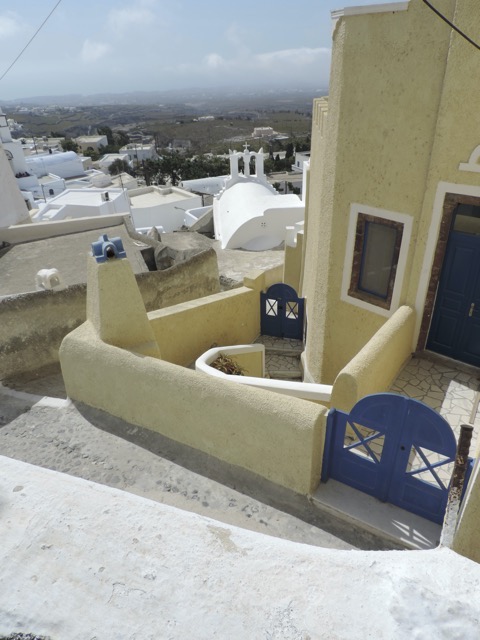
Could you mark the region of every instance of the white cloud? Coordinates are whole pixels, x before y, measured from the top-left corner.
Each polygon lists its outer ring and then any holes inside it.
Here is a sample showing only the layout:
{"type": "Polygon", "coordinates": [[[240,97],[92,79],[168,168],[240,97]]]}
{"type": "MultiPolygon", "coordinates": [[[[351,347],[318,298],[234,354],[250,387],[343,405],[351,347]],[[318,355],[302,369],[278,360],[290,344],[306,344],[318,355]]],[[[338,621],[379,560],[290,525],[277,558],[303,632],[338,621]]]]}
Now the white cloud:
{"type": "Polygon", "coordinates": [[[206,56],[205,61],[208,68],[213,69],[218,69],[226,66],[226,62],[223,57],[216,53],[211,53],[206,56]]]}
{"type": "Polygon", "coordinates": [[[82,61],[88,63],[97,61],[111,51],[111,47],[107,44],[103,43],[90,41],[89,39],[86,39],[83,44],[81,52],[81,57],[82,61]]]}
{"type": "Polygon", "coordinates": [[[235,47],[243,49],[246,45],[245,44],[245,35],[242,29],[239,28],[237,24],[231,24],[227,29],[225,33],[225,40],[235,47]]]}
{"type": "Polygon", "coordinates": [[[21,28],[20,18],[14,13],[9,11],[3,14],[0,14],[0,39],[8,38],[20,32],[21,28]]]}
{"type": "Polygon", "coordinates": [[[318,69],[327,62],[332,51],[327,48],[298,48],[281,50],[258,54],[243,54],[228,59],[217,53],[210,53],[203,60],[203,68],[210,71],[225,71],[233,74],[238,73],[248,73],[255,74],[268,72],[279,76],[287,71],[290,73],[297,72],[301,75],[309,70],[318,69]]]}
{"type": "Polygon", "coordinates": [[[114,9],[109,12],[107,22],[109,28],[117,35],[122,35],[134,26],[144,26],[151,25],[155,18],[155,15],[151,9],[153,2],[149,0],[141,0],[132,6],[119,9],[114,9]]]}
{"type": "Polygon", "coordinates": [[[289,66],[306,65],[310,65],[320,60],[320,58],[330,55],[331,50],[326,48],[299,48],[297,49],[287,49],[261,54],[254,56],[256,61],[264,68],[269,68],[281,64],[288,64],[289,66]]]}

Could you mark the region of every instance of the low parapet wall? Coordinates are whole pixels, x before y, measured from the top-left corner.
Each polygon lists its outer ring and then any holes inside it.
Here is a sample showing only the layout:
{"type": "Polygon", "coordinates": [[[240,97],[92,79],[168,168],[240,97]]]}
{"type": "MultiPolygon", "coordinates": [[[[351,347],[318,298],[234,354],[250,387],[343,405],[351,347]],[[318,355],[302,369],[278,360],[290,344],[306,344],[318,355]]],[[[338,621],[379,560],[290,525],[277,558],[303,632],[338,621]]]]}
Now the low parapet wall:
{"type": "MultiPolygon", "coordinates": [[[[86,320],[86,284],[79,284],[60,291],[41,291],[5,297],[0,302],[0,380],[18,374],[34,370],[58,362],[58,351],[63,337],[86,320]]],[[[194,256],[191,260],[164,271],[140,273],[135,277],[147,310],[165,307],[217,292],[219,288],[217,261],[215,251],[211,249],[194,256]]]]}
{"type": "Polygon", "coordinates": [[[331,406],[344,411],[350,411],[357,401],[369,394],[388,391],[393,381],[411,356],[415,317],[415,312],[411,307],[403,306],[396,311],[359,352],[340,372],[334,382],[331,402],[331,406]]]}
{"type": "Polygon", "coordinates": [[[147,315],[127,260],[121,258],[98,264],[92,256],[89,263],[87,321],[64,338],[59,353],[65,386],[69,397],[151,430],[258,475],[301,494],[315,490],[320,478],[327,409],[321,405],[255,388],[233,384],[229,381],[195,372],[165,361],[170,353],[180,360],[190,358],[190,351],[202,350],[201,342],[214,336],[219,340],[224,334],[259,331],[259,290],[268,275],[252,279],[252,288],[243,287],[147,315]]]}
{"type": "Polygon", "coordinates": [[[323,403],[329,403],[331,398],[332,386],[277,379],[264,378],[265,362],[265,348],[263,344],[244,345],[211,348],[196,360],[195,369],[213,377],[220,377],[234,384],[243,384],[311,401],[323,403]],[[245,375],[234,375],[228,374],[211,366],[212,362],[221,354],[229,356],[242,367],[245,362],[245,375]]]}
{"type": "Polygon", "coordinates": [[[120,214],[112,215],[88,217],[74,219],[28,223],[8,227],[4,228],[0,228],[0,242],[6,242],[11,244],[15,244],[48,238],[95,229],[103,229],[125,223],[126,219],[130,219],[130,215],[120,214]]]}
{"type": "Polygon", "coordinates": [[[244,286],[148,313],[151,325],[163,359],[174,364],[189,366],[206,351],[213,346],[235,345],[252,343],[260,333],[260,292],[275,282],[281,281],[282,265],[263,272],[257,271],[244,278],[244,286]]]}
{"type": "Polygon", "coordinates": [[[254,388],[239,386],[159,360],[106,344],[98,339],[90,323],[85,323],[65,338],[61,346],[60,359],[68,396],[119,417],[129,422],[158,432],[165,436],[211,455],[230,464],[246,469],[280,485],[302,494],[306,494],[316,489],[320,476],[327,409],[320,405],[254,388]]]}
{"type": "Polygon", "coordinates": [[[169,362],[188,367],[203,353],[213,346],[244,344],[253,342],[260,332],[260,308],[258,292],[247,287],[242,287],[152,312],[148,314],[151,325],[163,359],[169,362]]]}
{"type": "Polygon", "coordinates": [[[480,564],[480,547],[478,543],[478,533],[480,526],[480,464],[477,459],[476,466],[469,483],[458,522],[453,543],[453,549],[457,552],[473,560],[480,564]]]}

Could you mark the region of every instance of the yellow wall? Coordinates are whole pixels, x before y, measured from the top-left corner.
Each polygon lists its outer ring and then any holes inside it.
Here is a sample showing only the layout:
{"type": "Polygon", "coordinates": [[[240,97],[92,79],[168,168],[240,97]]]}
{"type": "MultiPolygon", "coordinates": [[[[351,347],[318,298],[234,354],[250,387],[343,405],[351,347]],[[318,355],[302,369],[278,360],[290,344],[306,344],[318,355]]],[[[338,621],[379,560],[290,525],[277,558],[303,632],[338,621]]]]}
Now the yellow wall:
{"type": "Polygon", "coordinates": [[[300,295],[302,262],[303,254],[303,245],[304,233],[297,233],[296,238],[296,246],[292,247],[288,245],[285,246],[285,251],[284,268],[282,281],[286,284],[290,286],[300,295]]]}
{"type": "Polygon", "coordinates": [[[238,353],[232,356],[231,355],[232,360],[240,366],[243,371],[243,375],[247,376],[263,378],[264,374],[263,367],[264,356],[263,352],[248,352],[244,353],[238,353]]]}
{"type": "Polygon", "coordinates": [[[147,316],[146,309],[129,262],[127,258],[110,260],[99,264],[93,256],[88,256],[87,320],[98,337],[106,343],[128,349],[133,349],[138,353],[160,358],[160,352],[147,316]]]}
{"type": "MultiPolygon", "coordinates": [[[[350,210],[352,203],[405,214],[413,219],[413,233],[399,303],[416,307],[417,317],[421,317],[424,302],[417,303],[417,293],[422,279],[432,266],[423,264],[427,241],[439,231],[431,228],[435,196],[440,180],[470,185],[479,184],[478,174],[458,171],[459,162],[466,162],[479,140],[475,137],[480,129],[480,111],[471,96],[471,78],[478,76],[478,52],[459,36],[454,36],[450,48],[450,29],[419,0],[411,0],[408,10],[352,15],[340,18],[334,31],[328,115],[323,115],[324,100],[315,101],[303,290],[307,300],[307,335],[305,364],[313,382],[332,383],[339,372],[386,321],[385,317],[340,299],[350,210]]],[[[448,18],[453,18],[456,5],[455,21],[475,37],[480,35],[480,16],[476,0],[439,0],[436,5],[448,18]]]]}
{"type": "Polygon", "coordinates": [[[266,271],[257,271],[244,278],[245,286],[151,312],[148,315],[154,334],[164,360],[184,366],[189,366],[203,353],[213,346],[248,344],[254,341],[260,333],[260,292],[267,289],[270,285],[282,281],[283,266],[278,266],[266,271]]]}
{"type": "Polygon", "coordinates": [[[410,347],[415,324],[415,311],[409,307],[404,306],[397,310],[361,350],[341,371],[334,382],[331,402],[331,406],[344,411],[349,412],[360,399],[370,394],[388,391],[392,383],[411,355],[410,347]]]}
{"type": "Polygon", "coordinates": [[[283,270],[283,265],[279,265],[264,271],[261,270],[253,271],[244,278],[243,284],[247,287],[260,291],[264,291],[274,284],[282,282],[283,270]]]}
{"type": "Polygon", "coordinates": [[[259,292],[246,287],[235,289],[152,312],[148,314],[152,329],[164,360],[187,367],[212,346],[247,344],[253,342],[260,332],[260,303],[259,292]]]}
{"type": "Polygon", "coordinates": [[[298,493],[306,494],[314,490],[319,483],[326,419],[326,408],[313,403],[241,385],[237,385],[162,361],[108,345],[98,339],[91,324],[87,322],[66,337],[61,346],[60,359],[68,396],[119,417],[129,422],[158,432],[168,437],[247,470],[298,493]]]}
{"type": "Polygon", "coordinates": [[[480,547],[479,540],[480,518],[480,464],[477,463],[477,467],[469,482],[469,487],[465,496],[463,510],[457,528],[453,544],[453,549],[459,553],[475,561],[480,563],[480,547]]]}
{"type": "MultiPolygon", "coordinates": [[[[108,412],[129,422],[158,432],[168,437],[247,470],[294,491],[305,494],[315,490],[320,477],[327,409],[314,403],[214,378],[161,360],[152,327],[162,349],[175,351],[175,357],[191,360],[193,352],[201,351],[205,331],[218,340],[224,338],[230,343],[237,324],[239,342],[248,342],[241,333],[259,331],[259,289],[241,288],[151,314],[149,320],[128,261],[115,259],[99,265],[92,256],[89,260],[87,321],[63,338],[59,355],[67,393],[70,398],[108,412]],[[149,357],[149,351],[158,357],[149,357]]],[[[251,279],[256,288],[266,283],[273,273],[251,279]]]]}

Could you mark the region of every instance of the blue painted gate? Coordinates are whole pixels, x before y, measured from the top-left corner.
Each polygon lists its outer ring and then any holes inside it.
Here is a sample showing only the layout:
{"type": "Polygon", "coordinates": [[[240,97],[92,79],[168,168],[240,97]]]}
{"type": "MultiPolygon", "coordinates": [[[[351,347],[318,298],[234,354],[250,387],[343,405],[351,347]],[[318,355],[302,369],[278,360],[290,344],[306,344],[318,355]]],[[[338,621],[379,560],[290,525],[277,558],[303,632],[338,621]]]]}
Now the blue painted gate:
{"type": "Polygon", "coordinates": [[[386,501],[438,523],[442,523],[446,506],[449,484],[456,452],[456,440],[450,425],[436,412],[421,402],[395,394],[386,393],[366,397],[359,401],[349,414],[333,409],[329,412],[322,475],[323,482],[333,478],[381,500],[386,501]]]}
{"type": "Polygon", "coordinates": [[[283,283],[279,283],[271,286],[266,293],[261,293],[261,334],[286,338],[303,339],[304,309],[304,298],[299,298],[293,288],[283,283]]]}

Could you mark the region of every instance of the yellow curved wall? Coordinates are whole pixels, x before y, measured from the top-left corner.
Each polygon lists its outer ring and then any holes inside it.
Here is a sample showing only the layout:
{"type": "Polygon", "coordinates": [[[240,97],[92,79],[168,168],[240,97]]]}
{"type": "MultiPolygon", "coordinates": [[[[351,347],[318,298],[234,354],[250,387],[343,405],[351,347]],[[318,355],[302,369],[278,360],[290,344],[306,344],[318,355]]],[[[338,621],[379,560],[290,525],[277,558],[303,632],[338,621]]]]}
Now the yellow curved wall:
{"type": "Polygon", "coordinates": [[[163,361],[110,345],[99,340],[91,323],[87,322],[65,337],[60,350],[60,360],[68,396],[119,417],[129,422],[158,432],[170,438],[252,472],[301,494],[310,493],[319,484],[327,409],[320,405],[299,399],[228,382],[163,361]]]}

